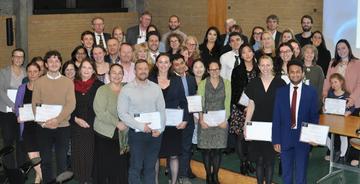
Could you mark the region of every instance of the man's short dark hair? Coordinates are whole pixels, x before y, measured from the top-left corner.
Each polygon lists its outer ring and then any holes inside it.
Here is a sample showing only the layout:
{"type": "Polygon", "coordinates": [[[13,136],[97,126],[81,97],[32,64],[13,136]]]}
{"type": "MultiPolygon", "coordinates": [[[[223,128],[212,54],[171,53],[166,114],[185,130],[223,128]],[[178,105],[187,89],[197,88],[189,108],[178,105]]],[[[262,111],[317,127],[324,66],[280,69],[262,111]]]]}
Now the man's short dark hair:
{"type": "Polygon", "coordinates": [[[12,49],[11,55],[14,56],[14,53],[17,52],[22,52],[24,56],[25,59],[25,51],[21,48],[17,48],[13,50],[12,49]]]}
{"type": "Polygon", "coordinates": [[[242,40],[241,34],[238,32],[231,32],[229,35],[229,39],[234,36],[239,36],[242,40]]]}
{"type": "Polygon", "coordinates": [[[303,63],[301,60],[297,59],[292,59],[292,60],[288,62],[287,67],[287,71],[289,74],[289,67],[293,65],[299,66],[301,68],[302,72],[304,71],[303,68],[304,68],[303,63]]]}
{"type": "Polygon", "coordinates": [[[171,63],[176,60],[183,59],[185,62],[184,58],[185,57],[178,53],[176,54],[175,54],[171,57],[170,57],[171,59],[171,63]]]}
{"type": "Polygon", "coordinates": [[[309,15],[304,15],[303,17],[302,15],[301,22],[302,24],[303,20],[303,19],[308,18],[306,19],[310,19],[310,20],[313,25],[313,18],[309,15]]]}
{"type": "Polygon", "coordinates": [[[266,20],[266,22],[270,20],[270,19],[278,21],[276,22],[279,23],[279,19],[277,15],[273,14],[272,14],[268,16],[266,20]]]}
{"type": "Polygon", "coordinates": [[[56,50],[51,50],[49,51],[45,54],[44,59],[45,63],[47,63],[47,61],[50,57],[54,56],[58,57],[58,58],[61,64],[62,62],[62,58],[60,52],[56,50]]]}
{"type": "Polygon", "coordinates": [[[160,36],[159,32],[155,31],[151,31],[147,33],[146,36],[146,42],[149,41],[150,36],[153,36],[154,35],[158,37],[158,38],[160,42],[160,36]]]}

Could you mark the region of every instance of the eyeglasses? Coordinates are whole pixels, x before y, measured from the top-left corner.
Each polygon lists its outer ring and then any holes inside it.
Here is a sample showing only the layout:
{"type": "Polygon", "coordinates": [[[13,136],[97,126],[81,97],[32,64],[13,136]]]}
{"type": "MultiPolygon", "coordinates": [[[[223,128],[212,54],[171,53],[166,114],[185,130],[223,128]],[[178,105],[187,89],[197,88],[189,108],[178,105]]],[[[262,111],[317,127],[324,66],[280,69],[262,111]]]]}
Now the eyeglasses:
{"type": "Polygon", "coordinates": [[[20,56],[14,55],[11,57],[18,58],[24,58],[24,56],[20,56]]]}
{"type": "Polygon", "coordinates": [[[76,53],[76,55],[86,55],[86,53],[76,53]]]}
{"type": "Polygon", "coordinates": [[[254,32],[254,35],[260,35],[264,32],[254,32]]]}
{"type": "Polygon", "coordinates": [[[221,69],[218,68],[214,69],[208,69],[209,72],[216,72],[220,70],[221,69]]]}

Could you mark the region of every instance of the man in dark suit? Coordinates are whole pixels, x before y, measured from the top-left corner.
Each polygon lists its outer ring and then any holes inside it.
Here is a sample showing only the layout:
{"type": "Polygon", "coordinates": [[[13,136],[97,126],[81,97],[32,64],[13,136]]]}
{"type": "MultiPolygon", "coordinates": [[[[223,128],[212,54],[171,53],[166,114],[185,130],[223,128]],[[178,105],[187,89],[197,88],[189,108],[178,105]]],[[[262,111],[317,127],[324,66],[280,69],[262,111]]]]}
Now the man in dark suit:
{"type": "Polygon", "coordinates": [[[277,29],[279,25],[279,19],[277,15],[272,14],[268,16],[266,20],[267,29],[271,32],[275,41],[275,46],[277,47],[279,44],[281,35],[283,34],[277,30],[277,29]]]}
{"type": "Polygon", "coordinates": [[[294,59],[287,64],[289,78],[291,82],[287,85],[278,89],[276,94],[273,118],[272,135],[272,141],[275,151],[280,152],[280,156],[282,164],[282,175],[284,183],[289,184],[293,183],[294,171],[296,184],[306,184],[306,173],[310,148],[310,144],[301,142],[299,141],[300,137],[301,129],[303,122],[318,124],[319,120],[318,106],[317,99],[318,99],[316,91],[313,87],[307,85],[302,82],[304,77],[303,64],[300,60],[294,59]]]}
{"type": "Polygon", "coordinates": [[[233,31],[234,32],[240,33],[241,40],[243,41],[243,44],[248,44],[248,38],[245,34],[244,36],[241,26],[237,24],[235,24],[230,28],[230,32],[222,35],[220,37],[220,42],[225,44],[224,45],[221,50],[221,55],[232,50],[231,46],[230,45],[230,35],[233,31]],[[228,37],[226,44],[224,42],[225,42],[225,37],[228,37]]]}
{"type": "Polygon", "coordinates": [[[129,44],[133,45],[142,43],[146,41],[146,31],[149,25],[151,24],[152,16],[149,11],[146,11],[142,13],[139,19],[139,24],[134,26],[127,29],[126,36],[126,40],[129,44]]]}
{"type": "Polygon", "coordinates": [[[104,23],[104,19],[101,17],[96,17],[92,19],[92,28],[94,32],[95,40],[95,45],[99,45],[105,47],[103,48],[107,49],[107,44],[106,46],[107,41],[111,38],[111,34],[107,33],[104,32],[104,27],[105,27],[104,23]]]}
{"type": "MultiPolygon", "coordinates": [[[[194,121],[193,114],[190,112],[187,125],[185,129],[183,129],[182,136],[182,153],[179,159],[179,175],[181,183],[191,183],[188,178],[192,178],[192,172],[190,166],[191,154],[192,140],[194,129],[194,121]]],[[[186,96],[196,95],[197,91],[197,84],[195,78],[187,73],[186,74],[187,67],[184,59],[182,55],[176,54],[173,58],[172,63],[172,67],[176,75],[181,77],[186,96]]]]}

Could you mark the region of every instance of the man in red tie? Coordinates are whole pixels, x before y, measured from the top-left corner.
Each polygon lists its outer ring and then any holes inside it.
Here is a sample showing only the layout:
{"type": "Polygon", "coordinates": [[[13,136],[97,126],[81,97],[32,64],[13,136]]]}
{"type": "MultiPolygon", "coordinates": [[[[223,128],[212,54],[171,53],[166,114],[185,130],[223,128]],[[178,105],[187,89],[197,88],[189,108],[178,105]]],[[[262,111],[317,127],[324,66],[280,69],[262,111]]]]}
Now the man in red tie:
{"type": "Polygon", "coordinates": [[[291,82],[287,85],[278,89],[276,94],[273,118],[272,137],[272,141],[275,151],[279,152],[282,163],[282,176],[285,184],[291,184],[294,180],[296,184],[306,184],[306,174],[310,145],[307,143],[300,142],[300,134],[303,121],[304,122],[318,124],[319,118],[317,98],[317,94],[314,88],[303,83],[304,72],[303,69],[303,65],[301,61],[293,58],[287,65],[288,74],[291,82]],[[293,178],[295,175],[295,181],[293,178]]]}

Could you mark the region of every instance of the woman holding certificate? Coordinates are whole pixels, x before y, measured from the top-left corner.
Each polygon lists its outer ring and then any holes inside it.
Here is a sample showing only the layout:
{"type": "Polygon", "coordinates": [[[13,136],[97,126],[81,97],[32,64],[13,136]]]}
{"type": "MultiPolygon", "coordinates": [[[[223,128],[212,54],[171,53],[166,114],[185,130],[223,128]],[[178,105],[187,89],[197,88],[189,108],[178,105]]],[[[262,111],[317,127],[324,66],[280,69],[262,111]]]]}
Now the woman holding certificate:
{"type": "Polygon", "coordinates": [[[219,184],[218,173],[221,163],[222,148],[223,149],[227,147],[227,141],[228,131],[227,122],[230,112],[231,89],[231,85],[230,81],[223,79],[220,75],[221,64],[216,60],[211,60],[208,64],[208,72],[210,76],[200,82],[198,86],[198,94],[202,97],[204,113],[199,114],[198,140],[198,148],[202,149],[203,161],[206,173],[206,183],[210,184],[214,183],[219,184]],[[214,122],[208,120],[214,119],[221,120],[214,122]]]}
{"type": "MultiPolygon", "coordinates": [[[[245,122],[257,121],[272,123],[273,108],[275,99],[275,95],[277,88],[287,84],[279,77],[275,76],[273,68],[273,61],[271,57],[265,55],[259,58],[258,64],[260,71],[259,77],[252,80],[247,86],[245,93],[250,99],[246,115],[245,122]]],[[[249,141],[249,152],[248,156],[250,160],[256,162],[256,175],[258,184],[263,183],[265,176],[265,183],[270,184],[272,180],[273,172],[274,168],[275,154],[272,143],[265,141],[249,141]]],[[[245,131],[245,139],[246,137],[246,129],[245,131]]]]}
{"type": "MultiPolygon", "coordinates": [[[[28,83],[23,84],[19,87],[16,98],[15,103],[15,112],[18,117],[18,121],[20,124],[20,136],[23,141],[25,150],[28,154],[29,159],[34,159],[32,158],[40,157],[38,141],[38,131],[41,127],[33,121],[28,121],[24,122],[19,116],[19,109],[25,105],[31,105],[32,96],[33,88],[34,81],[40,77],[41,72],[40,74],[41,68],[35,61],[30,63],[26,67],[27,76],[28,80],[28,83]]],[[[41,183],[42,175],[40,165],[34,167],[36,174],[34,183],[41,183]]]]}
{"type": "MultiPolygon", "coordinates": [[[[184,90],[182,83],[181,78],[170,73],[171,64],[169,56],[166,54],[160,54],[156,59],[155,65],[153,68],[152,73],[149,79],[155,83],[157,83],[162,90],[165,102],[166,109],[173,109],[182,110],[180,121],[175,124],[169,124],[169,116],[167,115],[165,131],[163,133],[159,157],[166,157],[169,162],[170,160],[171,180],[171,184],[177,183],[178,174],[179,168],[179,161],[178,157],[182,152],[182,130],[186,127],[189,114],[187,108],[187,103],[184,90]]],[[[159,165],[157,162],[157,173],[158,171],[159,165]]],[[[156,179],[156,180],[158,184],[158,179],[156,179]]],[[[176,116],[176,114],[171,115],[176,116]]],[[[177,115],[179,118],[179,113],[177,115]]]]}
{"type": "Polygon", "coordinates": [[[254,56],[254,52],[251,46],[247,44],[243,44],[239,50],[241,61],[239,65],[233,69],[231,77],[231,85],[232,93],[231,99],[232,109],[231,114],[229,126],[229,133],[236,134],[236,150],[239,157],[241,161],[240,168],[242,174],[248,174],[251,172],[250,165],[247,158],[247,143],[244,138],[243,132],[243,128],[245,121],[245,110],[246,106],[244,104],[240,104],[239,101],[242,95],[245,90],[248,83],[253,79],[257,77],[260,72],[255,60],[254,56]]]}
{"type": "Polygon", "coordinates": [[[71,147],[72,163],[72,167],[74,174],[75,179],[81,183],[85,183],[91,181],[93,167],[94,151],[94,133],[93,126],[95,115],[93,108],[93,103],[97,89],[104,84],[96,78],[96,67],[94,63],[86,59],[79,65],[78,77],[74,80],[75,88],[76,106],[74,111],[72,114],[70,122],[71,124],[71,147]]]}
{"type": "MultiPolygon", "coordinates": [[[[17,48],[12,51],[11,61],[11,65],[1,69],[0,72],[0,114],[3,144],[3,146],[14,146],[18,136],[18,129],[16,121],[16,116],[12,111],[14,107],[15,98],[16,94],[16,91],[21,84],[23,79],[27,75],[23,66],[22,66],[24,61],[25,53],[23,49],[17,48]]],[[[10,154],[4,157],[3,164],[8,166],[8,168],[15,168],[16,164],[14,154],[10,154]]]]}
{"type": "Polygon", "coordinates": [[[114,64],[110,66],[109,75],[110,83],[102,86],[97,90],[94,102],[94,110],[96,115],[94,123],[95,137],[94,183],[105,184],[107,183],[112,184],[127,184],[128,182],[129,151],[128,140],[128,127],[118,118],[117,111],[118,95],[122,89],[122,81],[124,73],[122,65],[114,64]]]}

